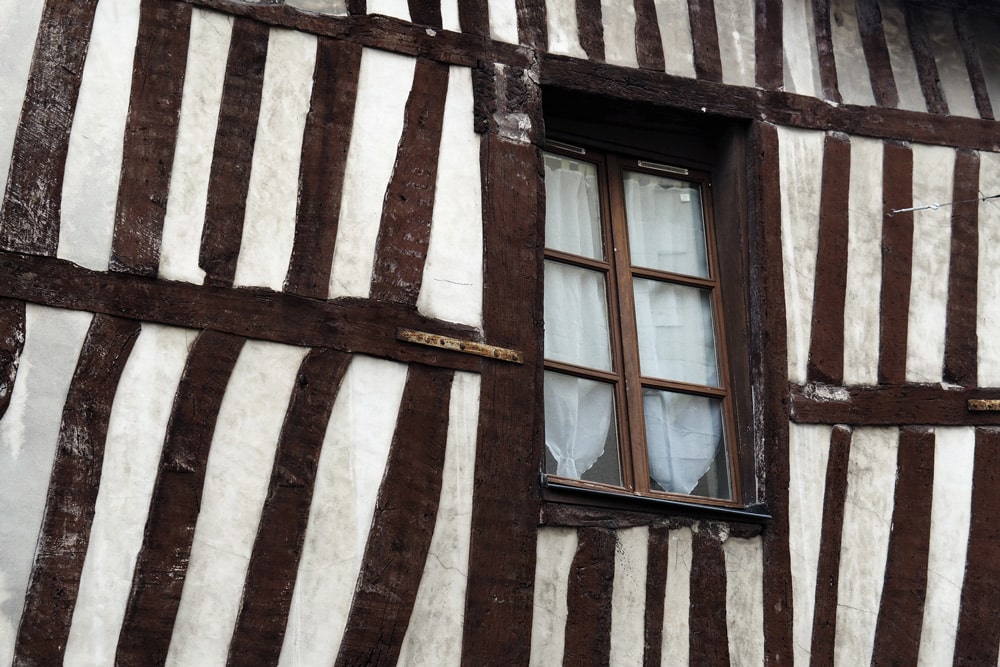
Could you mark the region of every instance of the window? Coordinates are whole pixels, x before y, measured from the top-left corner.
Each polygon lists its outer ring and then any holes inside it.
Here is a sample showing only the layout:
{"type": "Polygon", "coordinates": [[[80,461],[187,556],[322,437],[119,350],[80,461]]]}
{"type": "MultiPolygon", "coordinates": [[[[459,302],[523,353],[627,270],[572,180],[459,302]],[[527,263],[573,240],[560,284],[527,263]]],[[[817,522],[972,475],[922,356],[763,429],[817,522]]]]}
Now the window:
{"type": "Polygon", "coordinates": [[[704,504],[744,505],[739,468],[736,385],[730,363],[723,293],[720,247],[712,204],[710,172],[646,159],[638,159],[574,144],[551,141],[544,156],[546,196],[544,287],[545,331],[545,469],[549,479],[568,485],[669,499],[697,497],[704,504]]]}

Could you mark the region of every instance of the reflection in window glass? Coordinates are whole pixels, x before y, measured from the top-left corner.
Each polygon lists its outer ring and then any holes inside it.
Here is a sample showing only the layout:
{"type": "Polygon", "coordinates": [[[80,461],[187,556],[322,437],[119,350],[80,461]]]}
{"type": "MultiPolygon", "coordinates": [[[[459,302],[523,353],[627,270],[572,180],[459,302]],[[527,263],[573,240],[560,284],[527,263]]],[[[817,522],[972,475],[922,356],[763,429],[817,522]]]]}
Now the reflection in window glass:
{"type": "Polygon", "coordinates": [[[547,248],[596,259],[604,259],[603,245],[601,241],[601,228],[597,168],[592,164],[550,154],[545,154],[546,224],[545,231],[547,248]]]}
{"type": "Polygon", "coordinates": [[[612,370],[606,287],[604,273],[546,260],[544,283],[545,332],[544,345],[546,359],[604,370],[612,370]]]}
{"type": "Polygon", "coordinates": [[[558,373],[546,371],[544,379],[545,403],[545,435],[547,455],[547,472],[574,479],[580,479],[620,486],[622,482],[615,422],[615,405],[612,385],[558,373]]]}

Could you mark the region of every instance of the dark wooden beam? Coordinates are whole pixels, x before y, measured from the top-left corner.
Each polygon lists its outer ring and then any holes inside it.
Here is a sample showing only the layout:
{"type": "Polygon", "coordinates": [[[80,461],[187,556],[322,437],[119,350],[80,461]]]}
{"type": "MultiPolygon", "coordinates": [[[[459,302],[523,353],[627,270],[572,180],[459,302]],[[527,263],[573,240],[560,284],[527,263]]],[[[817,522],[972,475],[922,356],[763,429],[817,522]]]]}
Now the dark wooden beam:
{"type": "Polygon", "coordinates": [[[962,387],[946,388],[938,384],[906,384],[879,386],[834,387],[792,384],[788,387],[791,398],[790,414],[793,421],[806,424],[891,425],[924,425],[933,426],[964,425],[1000,425],[1000,411],[969,411],[968,401],[975,399],[1000,399],[1000,387],[962,387]]]}

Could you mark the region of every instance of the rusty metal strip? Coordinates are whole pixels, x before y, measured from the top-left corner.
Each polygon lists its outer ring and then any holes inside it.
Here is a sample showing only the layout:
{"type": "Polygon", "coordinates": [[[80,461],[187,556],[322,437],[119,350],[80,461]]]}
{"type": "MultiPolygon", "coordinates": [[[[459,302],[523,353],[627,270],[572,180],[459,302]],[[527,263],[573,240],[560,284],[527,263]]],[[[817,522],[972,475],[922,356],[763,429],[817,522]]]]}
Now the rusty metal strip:
{"type": "Polygon", "coordinates": [[[969,399],[967,402],[968,411],[1000,411],[1000,399],[969,399]]]}
{"type": "Polygon", "coordinates": [[[515,350],[457,338],[407,329],[397,329],[397,339],[403,341],[465,353],[518,364],[523,364],[523,356],[521,352],[515,350]]]}

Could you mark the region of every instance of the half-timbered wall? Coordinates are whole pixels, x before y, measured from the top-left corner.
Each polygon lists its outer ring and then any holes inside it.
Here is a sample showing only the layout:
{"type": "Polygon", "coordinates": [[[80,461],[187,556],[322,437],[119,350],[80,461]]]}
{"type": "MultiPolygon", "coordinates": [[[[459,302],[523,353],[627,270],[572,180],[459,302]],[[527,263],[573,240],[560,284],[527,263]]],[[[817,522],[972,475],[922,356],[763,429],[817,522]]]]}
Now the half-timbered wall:
{"type": "Polygon", "coordinates": [[[296,0],[0,0],[0,168],[5,174],[0,227],[0,663],[23,665],[413,664],[420,665],[996,664],[1000,647],[997,611],[1000,417],[968,405],[1000,394],[1000,198],[1000,137],[992,109],[1000,103],[1000,13],[986,0],[296,0]],[[746,123],[749,291],[746,351],[752,371],[753,453],[768,523],[719,514],[572,507],[542,499],[540,414],[543,87],[734,119],[746,123]]]}

